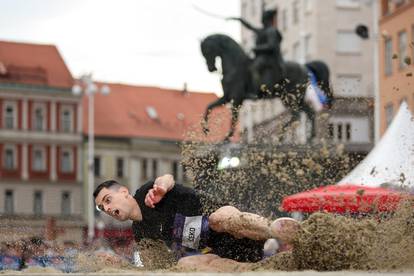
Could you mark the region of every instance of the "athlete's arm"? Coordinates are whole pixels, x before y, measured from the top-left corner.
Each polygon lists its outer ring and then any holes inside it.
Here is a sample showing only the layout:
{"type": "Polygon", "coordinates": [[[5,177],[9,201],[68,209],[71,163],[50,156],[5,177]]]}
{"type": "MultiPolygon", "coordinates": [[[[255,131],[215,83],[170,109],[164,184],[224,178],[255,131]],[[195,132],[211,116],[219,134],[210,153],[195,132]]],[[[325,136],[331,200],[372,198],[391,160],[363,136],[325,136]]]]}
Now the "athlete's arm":
{"type": "Polygon", "coordinates": [[[154,181],[154,185],[153,186],[148,192],[145,198],[145,204],[149,207],[154,208],[156,204],[162,200],[166,193],[172,190],[175,184],[174,177],[170,174],[166,174],[164,175],[159,177],[154,181]]]}

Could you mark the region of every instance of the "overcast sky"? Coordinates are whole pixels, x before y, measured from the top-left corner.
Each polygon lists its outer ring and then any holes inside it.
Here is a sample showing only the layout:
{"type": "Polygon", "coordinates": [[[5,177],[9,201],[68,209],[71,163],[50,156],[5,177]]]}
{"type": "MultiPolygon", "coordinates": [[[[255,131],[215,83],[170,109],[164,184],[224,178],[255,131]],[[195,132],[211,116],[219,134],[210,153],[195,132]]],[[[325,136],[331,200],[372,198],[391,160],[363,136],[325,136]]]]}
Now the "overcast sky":
{"type": "Polygon", "coordinates": [[[93,72],[95,80],[176,88],[180,89],[186,81],[190,90],[222,93],[219,75],[209,73],[199,49],[200,39],[211,33],[225,33],[240,41],[240,25],[235,22],[217,19],[199,11],[200,9],[212,14],[226,16],[236,16],[240,14],[239,0],[69,0],[0,0],[0,40],[8,40],[52,44],[56,44],[75,78],[89,71],[93,72]]]}

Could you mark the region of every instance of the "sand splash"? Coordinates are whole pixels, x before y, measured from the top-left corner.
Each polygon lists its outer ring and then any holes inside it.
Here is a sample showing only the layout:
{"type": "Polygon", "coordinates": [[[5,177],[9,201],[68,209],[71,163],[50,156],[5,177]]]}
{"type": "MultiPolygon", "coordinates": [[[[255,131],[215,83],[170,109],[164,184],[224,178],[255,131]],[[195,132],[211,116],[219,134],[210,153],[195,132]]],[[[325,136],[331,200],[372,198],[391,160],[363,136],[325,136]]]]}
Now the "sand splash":
{"type": "MultiPolygon", "coordinates": [[[[222,204],[231,204],[242,210],[256,213],[272,219],[286,214],[277,210],[284,196],[319,186],[336,183],[363,157],[345,154],[342,145],[329,145],[322,140],[319,145],[287,148],[277,144],[261,145],[257,144],[245,145],[239,153],[243,165],[236,169],[216,170],[223,146],[211,147],[198,143],[188,143],[183,146],[183,163],[190,178],[202,195],[207,208],[206,213],[210,213],[222,204]]],[[[243,268],[247,271],[268,270],[282,270],[286,271],[303,270],[333,271],[338,270],[379,270],[414,269],[414,225],[413,202],[407,202],[394,214],[385,219],[374,214],[358,218],[322,213],[313,214],[303,222],[303,230],[295,238],[293,251],[279,254],[243,268]]]]}
{"type": "Polygon", "coordinates": [[[198,145],[194,143],[190,143],[183,146],[183,164],[190,180],[198,191],[202,194],[205,206],[209,208],[205,213],[210,213],[224,204],[233,205],[243,210],[259,214],[269,218],[275,218],[283,214],[278,209],[283,197],[301,191],[323,185],[335,183],[354,165],[355,161],[359,161],[357,157],[344,154],[342,146],[331,146],[324,144],[313,147],[303,147],[298,150],[289,150],[285,148],[271,145],[267,146],[252,145],[241,148],[238,153],[242,163],[240,167],[226,170],[217,170],[220,153],[226,145],[212,146],[198,145]]]}
{"type": "Polygon", "coordinates": [[[293,251],[273,256],[266,260],[253,266],[253,270],[314,270],[323,271],[346,270],[407,270],[414,269],[414,220],[413,201],[408,201],[391,218],[380,220],[372,218],[358,219],[323,213],[316,213],[303,223],[303,230],[296,237],[293,251]]]}

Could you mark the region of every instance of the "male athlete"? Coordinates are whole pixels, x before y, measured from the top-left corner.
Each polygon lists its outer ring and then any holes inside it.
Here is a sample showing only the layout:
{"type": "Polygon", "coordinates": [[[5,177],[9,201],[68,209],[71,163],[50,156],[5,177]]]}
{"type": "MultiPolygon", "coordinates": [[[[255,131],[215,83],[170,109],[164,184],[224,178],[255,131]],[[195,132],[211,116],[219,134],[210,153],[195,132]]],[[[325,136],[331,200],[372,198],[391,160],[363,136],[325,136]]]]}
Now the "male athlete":
{"type": "Polygon", "coordinates": [[[213,263],[217,265],[242,262],[253,262],[261,260],[263,256],[263,246],[265,241],[270,238],[277,238],[280,242],[289,243],[293,234],[300,226],[298,222],[289,218],[276,219],[272,224],[266,219],[258,215],[240,211],[236,208],[231,206],[222,206],[210,214],[203,214],[200,196],[192,189],[176,183],[171,175],[166,174],[153,181],[149,181],[137,190],[134,196],[130,194],[126,187],[113,180],[103,182],[94,191],[95,202],[99,209],[119,221],[133,220],[132,226],[136,241],[146,238],[163,240],[180,258],[178,264],[186,268],[207,267],[213,263]]]}

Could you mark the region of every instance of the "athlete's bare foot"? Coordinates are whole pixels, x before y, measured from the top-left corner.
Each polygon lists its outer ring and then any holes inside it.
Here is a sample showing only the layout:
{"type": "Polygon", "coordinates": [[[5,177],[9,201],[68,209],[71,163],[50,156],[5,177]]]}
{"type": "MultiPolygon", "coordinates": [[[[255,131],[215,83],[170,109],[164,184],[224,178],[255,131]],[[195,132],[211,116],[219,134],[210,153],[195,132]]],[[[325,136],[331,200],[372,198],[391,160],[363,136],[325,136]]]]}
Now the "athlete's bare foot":
{"type": "Polygon", "coordinates": [[[270,230],[273,237],[279,240],[288,245],[290,244],[297,233],[301,228],[300,222],[292,218],[284,217],[283,218],[279,218],[272,222],[270,226],[270,230]]]}

